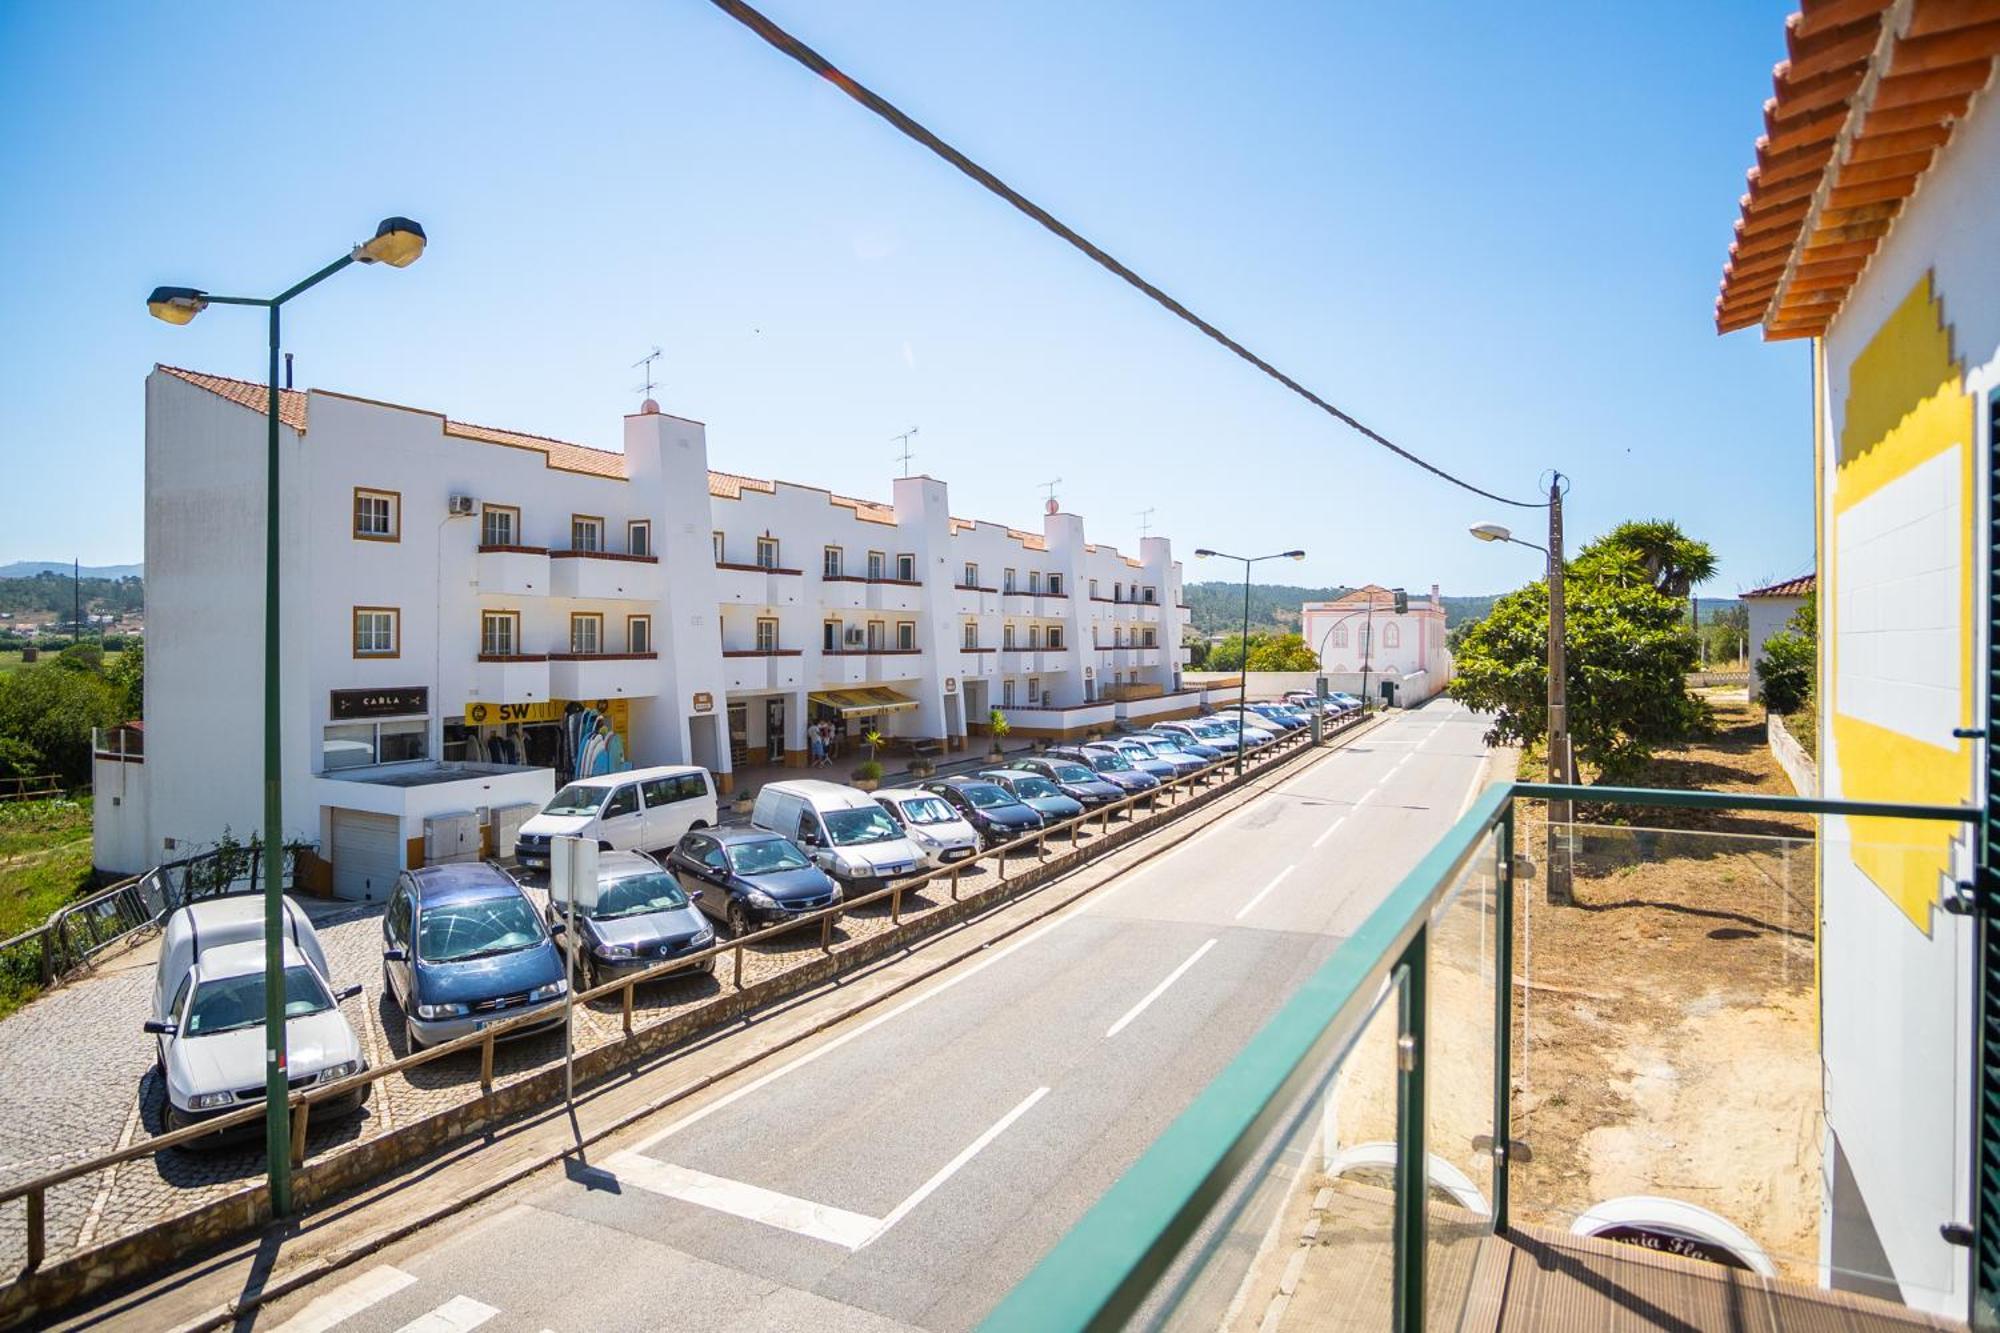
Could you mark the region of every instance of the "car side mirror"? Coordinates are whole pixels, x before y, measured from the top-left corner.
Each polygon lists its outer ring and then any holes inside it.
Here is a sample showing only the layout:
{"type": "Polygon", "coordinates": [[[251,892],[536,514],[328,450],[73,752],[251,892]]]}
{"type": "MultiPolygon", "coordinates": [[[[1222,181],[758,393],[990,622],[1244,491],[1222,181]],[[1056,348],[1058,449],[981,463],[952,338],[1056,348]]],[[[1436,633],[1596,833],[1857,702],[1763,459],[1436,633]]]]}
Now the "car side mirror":
{"type": "Polygon", "coordinates": [[[698,888],[688,893],[689,900],[692,902],[700,901],[703,896],[703,890],[698,888]]]}
{"type": "Polygon", "coordinates": [[[560,919],[550,921],[549,928],[551,936],[563,934],[568,930],[567,923],[560,919]]]}
{"type": "Polygon", "coordinates": [[[364,992],[361,984],[355,983],[339,989],[335,995],[336,1001],[341,1002],[358,997],[364,992]]]}
{"type": "Polygon", "coordinates": [[[385,962],[403,963],[408,961],[408,954],[406,950],[399,947],[390,947],[383,950],[383,958],[385,962]]]}
{"type": "Polygon", "coordinates": [[[166,1036],[177,1035],[177,1023],[172,1021],[154,1020],[146,1020],[143,1025],[143,1029],[147,1034],[166,1036]]]}

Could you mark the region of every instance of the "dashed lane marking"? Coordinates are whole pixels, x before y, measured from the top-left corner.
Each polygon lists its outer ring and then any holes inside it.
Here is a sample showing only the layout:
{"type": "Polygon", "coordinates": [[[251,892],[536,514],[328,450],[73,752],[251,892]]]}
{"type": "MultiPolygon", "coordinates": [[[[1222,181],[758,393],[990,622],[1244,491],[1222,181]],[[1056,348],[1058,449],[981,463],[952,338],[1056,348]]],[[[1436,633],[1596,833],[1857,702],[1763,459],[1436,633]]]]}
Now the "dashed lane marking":
{"type": "Polygon", "coordinates": [[[1240,920],[1250,912],[1288,876],[1297,866],[1289,864],[1239,909],[1233,919],[1240,920]]]}
{"type": "Polygon", "coordinates": [[[1114,1037],[1138,1017],[1212,948],[1218,941],[1211,937],[1151,991],[1106,1030],[1106,1039],[1114,1037]]]}

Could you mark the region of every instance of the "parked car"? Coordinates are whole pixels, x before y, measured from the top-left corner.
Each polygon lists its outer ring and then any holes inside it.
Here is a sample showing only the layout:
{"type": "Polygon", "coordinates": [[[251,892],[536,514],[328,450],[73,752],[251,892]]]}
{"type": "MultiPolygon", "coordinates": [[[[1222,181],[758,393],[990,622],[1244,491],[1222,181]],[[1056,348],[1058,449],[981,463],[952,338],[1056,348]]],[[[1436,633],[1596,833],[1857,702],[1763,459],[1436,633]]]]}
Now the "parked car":
{"type": "Polygon", "coordinates": [[[518,885],[502,871],[487,863],[463,862],[403,871],[383,913],[384,986],[404,1013],[406,1037],[411,1050],[461,1037],[526,1013],[541,1011],[544,1020],[508,1031],[509,1040],[533,1035],[563,1023],[560,1001],[568,989],[563,960],[544,921],[518,885]]]}
{"type": "MultiPolygon", "coordinates": [[[[613,851],[599,854],[596,902],[575,912],[573,933],[563,934],[563,947],[576,950],[580,985],[586,990],[618,976],[653,968],[675,957],[697,953],[713,944],[716,933],[694,905],[703,892],[685,890],[656,859],[638,852],[613,851]]],[[[552,899],[547,908],[550,926],[570,924],[564,903],[552,899]]],[[[695,965],[712,975],[715,963],[712,954],[695,965]]]]}
{"type": "Polygon", "coordinates": [[[937,867],[971,858],[979,852],[980,839],[976,830],[941,795],[915,788],[893,788],[874,792],[873,798],[901,824],[910,840],[924,855],[927,865],[937,867]]]}
{"type": "Polygon", "coordinates": [[[1154,729],[1168,734],[1185,736],[1194,742],[1216,750],[1218,757],[1234,754],[1238,747],[1236,730],[1233,725],[1225,726],[1211,718],[1196,718],[1158,723],[1154,729]]]}
{"type": "Polygon", "coordinates": [[[1163,784],[1178,776],[1177,766],[1154,755],[1148,748],[1122,737],[1087,744],[1083,747],[1085,754],[1110,753],[1119,755],[1137,771],[1153,777],[1163,784]]]}
{"type": "Polygon", "coordinates": [[[1038,756],[1021,756],[1010,761],[1010,767],[1042,776],[1050,780],[1061,793],[1079,802],[1088,810],[1122,799],[1125,790],[1097,774],[1089,764],[1081,760],[1038,756]]]}
{"type": "Polygon", "coordinates": [[[1247,718],[1280,736],[1302,728],[1307,724],[1305,717],[1279,705],[1266,701],[1252,701],[1244,706],[1247,718]]]}
{"type": "Polygon", "coordinates": [[[837,905],[843,901],[842,886],[817,866],[794,841],[765,829],[751,828],[694,830],[685,836],[668,859],[668,868],[703,912],[728,924],[732,936],[741,937],[759,927],[837,905]]]}
{"type": "MultiPolygon", "coordinates": [[[[1140,754],[1153,762],[1166,764],[1170,772],[1166,775],[1176,778],[1193,774],[1206,767],[1208,762],[1193,755],[1180,752],[1167,743],[1143,733],[1117,737],[1115,743],[1137,764],[1140,754]]],[[[1158,773],[1155,769],[1146,767],[1145,771],[1158,773]]]]}
{"type": "Polygon", "coordinates": [[[542,811],[521,824],[514,851],[518,864],[538,870],[548,869],[550,840],[554,836],[595,836],[603,850],[663,851],[672,848],[689,829],[712,826],[718,821],[717,800],[708,770],[693,766],[662,766],[578,779],[562,788],[542,811]]]}
{"type": "Polygon", "coordinates": [[[1039,774],[1015,769],[1001,769],[982,772],[976,776],[1004,789],[1016,800],[1036,811],[1043,819],[1045,824],[1053,824],[1074,818],[1084,813],[1085,807],[1081,801],[1064,793],[1052,780],[1039,774]]]}
{"type": "Polygon", "coordinates": [[[1191,755],[1207,763],[1212,763],[1221,758],[1224,752],[1216,746],[1195,740],[1189,732],[1168,730],[1157,724],[1138,735],[1162,742],[1180,753],[1191,755]]]}
{"type": "MultiPolygon", "coordinates": [[[[226,897],[189,904],[170,915],[163,930],[149,1020],[143,1028],[156,1039],[156,1063],[165,1081],[168,1125],[179,1129],[265,1099],[265,899],[259,894],[226,897]]],[[[357,1036],[338,1004],[361,993],[361,986],[333,987],[323,947],[305,913],[288,898],[282,902],[285,935],[282,944],[288,1074],[291,1088],[334,1083],[368,1068],[357,1036]]],[[[367,1101],[369,1084],[313,1107],[314,1120],[357,1112],[367,1101]]],[[[250,1125],[244,1134],[262,1133],[261,1125],[250,1125]]]]}
{"type": "Polygon", "coordinates": [[[922,788],[941,796],[978,832],[984,845],[990,847],[1016,840],[1042,827],[1042,817],[1033,808],[1018,800],[1004,787],[980,777],[959,776],[925,782],[922,788]]]}
{"type": "Polygon", "coordinates": [[[1294,691],[1285,695],[1285,701],[1295,707],[1308,711],[1316,710],[1333,717],[1343,716],[1359,707],[1358,701],[1351,701],[1351,696],[1343,696],[1336,692],[1322,699],[1308,692],[1294,691]]]}
{"type": "MultiPolygon", "coordinates": [[[[1266,719],[1246,709],[1240,714],[1243,733],[1243,744],[1248,747],[1264,744],[1276,739],[1279,730],[1266,719]]],[[[1222,709],[1204,721],[1232,732],[1237,731],[1239,714],[1233,705],[1222,709]]]]}
{"type": "Polygon", "coordinates": [[[903,827],[865,793],[827,781],[795,780],[766,784],[757,795],[751,821],[754,826],[792,839],[811,861],[839,882],[848,895],[884,886],[893,880],[922,872],[925,855],[906,835],[903,827]]]}
{"type": "Polygon", "coordinates": [[[1113,749],[1084,747],[1077,749],[1052,749],[1048,753],[1051,758],[1064,758],[1087,765],[1098,777],[1120,788],[1122,795],[1129,796],[1154,791],[1162,784],[1157,777],[1139,770],[1124,756],[1113,749]]]}

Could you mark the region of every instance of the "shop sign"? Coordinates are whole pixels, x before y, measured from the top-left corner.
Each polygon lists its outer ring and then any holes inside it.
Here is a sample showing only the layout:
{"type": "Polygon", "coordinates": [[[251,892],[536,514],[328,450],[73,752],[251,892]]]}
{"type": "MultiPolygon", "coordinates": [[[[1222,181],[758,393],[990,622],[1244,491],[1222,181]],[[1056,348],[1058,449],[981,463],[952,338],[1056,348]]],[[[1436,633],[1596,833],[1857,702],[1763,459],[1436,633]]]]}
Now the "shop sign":
{"type": "Polygon", "coordinates": [[[330,715],[333,720],[342,721],[428,714],[428,687],[396,687],[381,689],[354,689],[330,691],[330,715]]]}
{"type": "Polygon", "coordinates": [[[693,694],[693,710],[698,713],[707,713],[712,711],[714,704],[712,693],[703,691],[693,694]]]}
{"type": "Polygon", "coordinates": [[[471,726],[559,722],[571,711],[572,705],[595,710],[610,717],[618,730],[623,731],[629,712],[629,699],[565,700],[555,699],[528,703],[469,703],[464,710],[464,722],[471,726]]]}

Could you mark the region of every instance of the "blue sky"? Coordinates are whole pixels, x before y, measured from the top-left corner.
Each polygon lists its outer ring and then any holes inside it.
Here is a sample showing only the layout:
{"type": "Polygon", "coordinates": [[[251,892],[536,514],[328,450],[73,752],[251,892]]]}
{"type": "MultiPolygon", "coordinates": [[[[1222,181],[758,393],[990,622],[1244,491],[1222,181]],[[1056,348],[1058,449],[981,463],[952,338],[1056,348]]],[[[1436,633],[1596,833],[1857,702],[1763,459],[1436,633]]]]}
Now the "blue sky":
{"type": "MultiPolygon", "coordinates": [[[[142,378],[156,360],[260,378],[263,328],[253,313],[216,309],[180,330],[146,318],[142,298],[156,282],[271,293],[335,256],[390,212],[424,221],[432,248],[411,270],[352,270],[287,310],[298,382],[441,410],[459,418],[613,447],[638,396],[630,363],[658,344],[666,408],[708,422],[712,465],[887,499],[898,433],[916,424],[916,468],[948,479],[959,514],[1032,525],[1046,479],[1099,542],[1136,543],[1142,508],[1182,549],[1308,549],[1273,578],[1495,591],[1535,576],[1533,552],[1474,544],[1464,529],[1482,518],[1535,526],[1393,459],[1202,339],[697,0],[642,4],[338,6],[0,6],[0,236],[13,292],[0,331],[0,557],[125,562],[142,556],[142,378]]],[[[1626,517],[1671,517],[1718,549],[1717,596],[1810,567],[1812,549],[1807,345],[1714,335],[1712,300],[1789,2],[1722,0],[1664,6],[1110,3],[769,0],[772,17],[1275,363],[1405,445],[1495,491],[1526,495],[1549,465],[1570,473],[1572,544],[1626,517]]]]}

